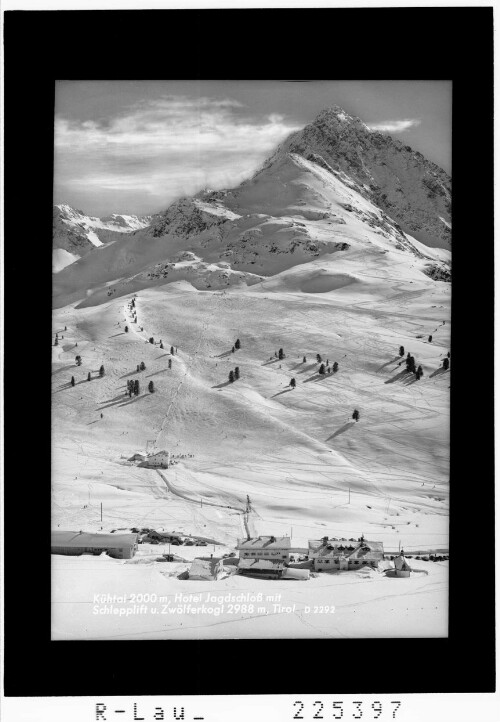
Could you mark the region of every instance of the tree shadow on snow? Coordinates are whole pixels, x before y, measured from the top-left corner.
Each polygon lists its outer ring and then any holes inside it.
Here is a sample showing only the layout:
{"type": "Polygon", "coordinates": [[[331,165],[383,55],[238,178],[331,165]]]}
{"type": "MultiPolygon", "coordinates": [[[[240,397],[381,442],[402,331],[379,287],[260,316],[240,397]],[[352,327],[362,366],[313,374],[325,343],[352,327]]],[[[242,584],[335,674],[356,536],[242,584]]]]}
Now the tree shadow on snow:
{"type": "MultiPolygon", "coordinates": [[[[260,365],[265,366],[270,365],[279,361],[281,359],[275,358],[272,359],[268,361],[260,365]]],[[[282,358],[281,360],[283,360],[282,358]]]]}
{"type": "Polygon", "coordinates": [[[354,420],[348,422],[334,432],[331,436],[326,439],[326,441],[330,441],[331,440],[337,436],[343,433],[354,425],[356,423],[354,420]]]}
{"type": "Polygon", "coordinates": [[[113,334],[115,335],[109,337],[109,338],[113,338],[121,335],[123,335],[127,332],[120,332],[116,334],[113,334]]]}
{"type": "Polygon", "coordinates": [[[132,371],[119,377],[121,379],[131,376],[137,373],[139,373],[135,370],[133,371],[132,371]]]}
{"type": "Polygon", "coordinates": [[[387,384],[393,383],[397,381],[405,379],[411,372],[405,369],[400,372],[391,378],[385,381],[384,383],[387,384]]]}
{"type": "Polygon", "coordinates": [[[396,356],[396,357],[384,364],[377,369],[376,373],[378,373],[383,369],[389,365],[396,362],[396,361],[401,360],[401,357],[400,356],[396,356]]]}
{"type": "Polygon", "coordinates": [[[70,363],[52,372],[52,376],[56,375],[62,371],[63,371],[71,367],[75,367],[75,365],[74,363],[70,363]]]}
{"type": "Polygon", "coordinates": [[[312,363],[307,366],[303,366],[305,367],[300,371],[297,373],[305,373],[310,371],[318,364],[312,363]]]}
{"type": "Polygon", "coordinates": [[[136,397],[133,397],[127,401],[118,405],[121,407],[126,406],[136,402],[137,401],[149,397],[149,394],[143,394],[136,397]]]}
{"type": "Polygon", "coordinates": [[[232,351],[230,350],[222,353],[214,357],[217,358],[222,358],[228,356],[232,354],[232,351]]]}
{"type": "Polygon", "coordinates": [[[224,387],[232,383],[228,379],[228,381],[220,383],[220,384],[212,386],[211,388],[214,388],[219,389],[224,387]]]}
{"type": "Polygon", "coordinates": [[[164,368],[159,370],[156,372],[150,374],[145,377],[147,378],[151,378],[149,377],[154,376],[164,372],[165,371],[169,370],[167,365],[167,367],[164,368]]]}
{"type": "Polygon", "coordinates": [[[429,378],[433,378],[433,377],[441,375],[447,372],[447,370],[442,367],[440,367],[431,374],[430,374],[429,378]]]}
{"type": "Polygon", "coordinates": [[[287,392],[292,390],[291,386],[290,388],[287,388],[282,391],[279,392],[272,396],[271,398],[274,398],[287,392]]]}

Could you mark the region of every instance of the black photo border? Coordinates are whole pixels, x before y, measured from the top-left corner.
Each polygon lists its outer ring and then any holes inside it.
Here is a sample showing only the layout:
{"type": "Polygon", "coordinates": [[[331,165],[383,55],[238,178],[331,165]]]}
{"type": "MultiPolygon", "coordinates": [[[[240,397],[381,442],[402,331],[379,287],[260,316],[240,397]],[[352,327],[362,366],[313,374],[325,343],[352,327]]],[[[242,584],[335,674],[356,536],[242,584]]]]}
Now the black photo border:
{"type": "Polygon", "coordinates": [[[30,696],[210,694],[356,693],[491,692],[495,690],[493,331],[493,10],[474,8],[434,8],[87,11],[8,11],[4,13],[5,82],[5,221],[4,416],[5,639],[4,691],[7,696],[30,696]],[[109,642],[51,642],[50,529],[51,372],[47,341],[51,331],[51,273],[54,81],[59,79],[171,79],[451,80],[453,84],[453,229],[451,466],[449,635],[448,639],[131,641],[109,642]],[[297,661],[307,664],[304,676],[297,675],[297,661]],[[481,352],[472,356],[471,341],[481,352]]]}

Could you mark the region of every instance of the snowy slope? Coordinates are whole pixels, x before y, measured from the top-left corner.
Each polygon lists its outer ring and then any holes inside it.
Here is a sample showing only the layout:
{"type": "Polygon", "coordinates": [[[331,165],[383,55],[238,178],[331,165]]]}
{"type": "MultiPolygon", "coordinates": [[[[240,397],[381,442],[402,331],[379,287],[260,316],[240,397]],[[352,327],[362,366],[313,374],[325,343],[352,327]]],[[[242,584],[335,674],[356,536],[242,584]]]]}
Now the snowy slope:
{"type": "MultiPolygon", "coordinates": [[[[450,284],[436,279],[450,273],[450,251],[415,239],[346,170],[333,171],[314,158],[280,150],[253,178],[233,190],[202,193],[176,202],[147,227],[93,251],[59,272],[54,279],[54,333],[59,332],[59,344],[53,347],[53,523],[63,529],[110,529],[148,526],[204,535],[229,550],[245,532],[243,513],[247,495],[251,498],[250,530],[258,534],[292,534],[295,546],[326,535],[382,540],[388,549],[440,549],[448,546],[449,373],[441,367],[450,345],[450,284]],[[177,455],[173,466],[161,474],[134,466],[126,460],[152,443],[177,455]],[[404,359],[397,352],[402,344],[425,370],[420,381],[404,373],[404,359]],[[320,376],[317,354],[330,366],[337,360],[338,372],[320,376]],[[140,380],[141,394],[130,399],[126,394],[126,381],[140,380]],[[238,365],[241,379],[229,384],[228,373],[238,365]],[[127,303],[136,294],[136,320],[127,303]],[[82,355],[82,367],[74,366],[75,355],[82,355]],[[360,413],[359,423],[351,419],[355,407],[360,413]],[[242,348],[231,352],[238,337],[242,348]],[[147,370],[135,372],[142,360],[147,370]],[[286,358],[275,358],[280,347],[286,358]],[[97,377],[102,363],[106,376],[97,377]],[[146,391],[153,380],[155,393],[146,391]]],[[[447,568],[422,562],[424,571],[406,580],[390,580],[380,573],[322,576],[309,582],[282,582],[279,592],[303,605],[312,593],[324,601],[334,598],[344,609],[343,616],[310,620],[280,613],[264,620],[252,614],[225,621],[220,633],[231,636],[366,636],[366,622],[390,613],[397,635],[446,636],[447,568]],[[360,596],[368,616],[350,614],[360,596]],[[424,572],[434,576],[431,595],[424,572]]],[[[88,582],[96,567],[83,557],[71,564],[55,559],[54,580],[61,604],[55,624],[58,637],[123,635],[123,628],[105,629],[100,619],[85,616],[84,630],[75,628],[70,606],[82,597],[73,585],[75,572],[88,582]]],[[[141,636],[211,636],[212,630],[186,616],[183,634],[171,622],[135,619],[128,633],[141,636]]],[[[163,563],[150,558],[148,584],[156,590],[193,592],[193,582],[177,580],[163,563]]],[[[219,584],[223,591],[272,584],[230,577],[219,584]]],[[[132,573],[143,565],[129,564],[130,584],[140,586],[144,580],[132,573]]],[[[373,621],[372,635],[383,636],[383,624],[373,621]]],[[[102,592],[117,585],[104,573],[102,592]]]]}

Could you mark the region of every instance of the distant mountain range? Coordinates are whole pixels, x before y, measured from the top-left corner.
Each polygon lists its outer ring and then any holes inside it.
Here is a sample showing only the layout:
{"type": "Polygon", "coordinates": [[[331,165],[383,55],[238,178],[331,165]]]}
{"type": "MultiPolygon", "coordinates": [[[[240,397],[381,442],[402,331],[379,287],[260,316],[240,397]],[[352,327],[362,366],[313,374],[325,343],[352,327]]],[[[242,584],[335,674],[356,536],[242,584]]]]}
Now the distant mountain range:
{"type": "Polygon", "coordinates": [[[184,279],[197,288],[220,288],[241,283],[251,286],[290,268],[332,253],[345,252],[351,247],[405,252],[409,264],[418,259],[422,273],[435,280],[450,280],[451,212],[451,180],[445,171],[390,136],[369,130],[359,118],[353,118],[337,106],[322,111],[313,123],[288,137],[251,178],[232,190],[206,191],[174,202],[164,212],[145,217],[114,215],[98,219],[63,205],[54,208],[54,270],[58,272],[53,292],[66,302],[81,297],[82,290],[93,295],[92,304],[114,292],[125,293],[133,289],[184,279]],[[120,289],[107,286],[118,278],[120,289]]]}
{"type": "Polygon", "coordinates": [[[73,208],[68,205],[63,204],[54,206],[53,213],[53,271],[57,272],[87,253],[92,249],[117,239],[116,233],[128,233],[146,227],[151,222],[152,216],[121,215],[113,214],[103,218],[92,217],[87,215],[82,211],[73,208]]]}

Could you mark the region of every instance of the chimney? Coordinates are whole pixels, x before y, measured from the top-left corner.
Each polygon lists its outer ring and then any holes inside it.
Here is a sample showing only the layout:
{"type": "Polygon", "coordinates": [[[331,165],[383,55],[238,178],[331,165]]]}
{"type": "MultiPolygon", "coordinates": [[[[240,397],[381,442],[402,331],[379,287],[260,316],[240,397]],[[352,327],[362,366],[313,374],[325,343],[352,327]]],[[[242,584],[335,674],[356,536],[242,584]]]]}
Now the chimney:
{"type": "Polygon", "coordinates": [[[323,546],[327,546],[328,542],[328,536],[324,536],[322,539],[322,544],[323,546]]]}

